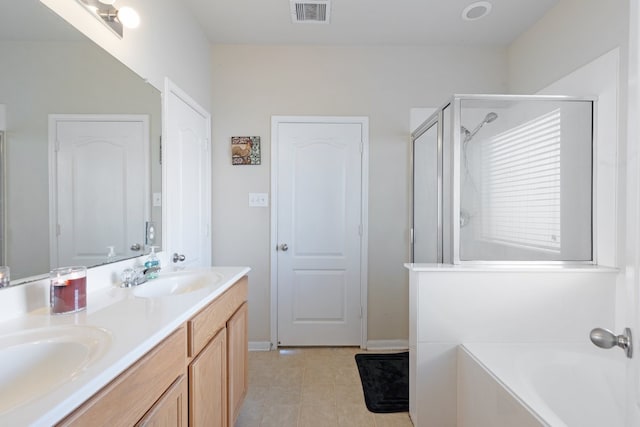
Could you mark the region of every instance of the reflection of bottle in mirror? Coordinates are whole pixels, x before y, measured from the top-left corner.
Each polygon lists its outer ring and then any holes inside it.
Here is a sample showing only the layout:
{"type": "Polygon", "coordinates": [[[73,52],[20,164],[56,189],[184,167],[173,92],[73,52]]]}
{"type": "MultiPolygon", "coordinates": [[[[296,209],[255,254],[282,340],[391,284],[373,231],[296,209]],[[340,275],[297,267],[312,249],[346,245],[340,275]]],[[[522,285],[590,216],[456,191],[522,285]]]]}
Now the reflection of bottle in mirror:
{"type": "MultiPolygon", "coordinates": [[[[155,252],[157,246],[151,246],[151,251],[145,263],[144,262],[145,269],[154,268],[158,270],[160,269],[160,262],[155,252]]],[[[156,271],[148,273],[148,278],[151,279],[156,278],[158,275],[157,271],[156,271]]]]}
{"type": "Polygon", "coordinates": [[[115,260],[116,255],[114,246],[107,246],[108,251],[107,256],[107,262],[110,262],[115,260]]]}

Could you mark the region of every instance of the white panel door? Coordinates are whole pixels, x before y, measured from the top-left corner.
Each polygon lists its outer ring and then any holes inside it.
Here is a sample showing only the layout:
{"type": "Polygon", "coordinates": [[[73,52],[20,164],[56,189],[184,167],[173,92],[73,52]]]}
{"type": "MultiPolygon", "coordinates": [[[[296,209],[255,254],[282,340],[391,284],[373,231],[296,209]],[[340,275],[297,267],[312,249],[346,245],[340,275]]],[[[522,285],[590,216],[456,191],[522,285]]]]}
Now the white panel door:
{"type": "Polygon", "coordinates": [[[164,109],[163,122],[165,127],[163,143],[163,187],[164,191],[163,216],[163,248],[171,254],[184,255],[185,259],[176,265],[187,267],[205,267],[211,265],[211,239],[210,235],[211,201],[211,159],[209,146],[210,136],[210,115],[192,99],[173,84],[167,80],[163,97],[164,109]]]}
{"type": "Polygon", "coordinates": [[[277,302],[278,306],[277,333],[279,346],[322,345],[361,345],[361,246],[362,159],[363,123],[278,123],[277,134],[277,204],[277,302]]]}
{"type": "Polygon", "coordinates": [[[141,254],[144,242],[145,224],[149,210],[149,166],[147,156],[149,149],[148,116],[109,116],[51,115],[50,122],[52,149],[52,163],[51,180],[54,190],[51,203],[51,266],[96,265],[107,261],[108,246],[113,246],[118,257],[136,256],[141,254]]]}

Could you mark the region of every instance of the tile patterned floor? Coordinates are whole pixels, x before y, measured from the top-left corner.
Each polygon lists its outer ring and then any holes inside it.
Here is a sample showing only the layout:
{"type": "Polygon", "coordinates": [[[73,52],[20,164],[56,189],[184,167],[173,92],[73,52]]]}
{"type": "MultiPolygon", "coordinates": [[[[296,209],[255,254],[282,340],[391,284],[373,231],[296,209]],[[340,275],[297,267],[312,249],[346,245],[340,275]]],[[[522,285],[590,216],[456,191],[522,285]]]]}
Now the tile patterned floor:
{"type": "Polygon", "coordinates": [[[408,413],[376,414],[369,412],[365,406],[363,392],[354,356],[363,351],[358,348],[299,348],[267,352],[249,352],[249,391],[235,426],[236,427],[412,427],[408,413]]]}

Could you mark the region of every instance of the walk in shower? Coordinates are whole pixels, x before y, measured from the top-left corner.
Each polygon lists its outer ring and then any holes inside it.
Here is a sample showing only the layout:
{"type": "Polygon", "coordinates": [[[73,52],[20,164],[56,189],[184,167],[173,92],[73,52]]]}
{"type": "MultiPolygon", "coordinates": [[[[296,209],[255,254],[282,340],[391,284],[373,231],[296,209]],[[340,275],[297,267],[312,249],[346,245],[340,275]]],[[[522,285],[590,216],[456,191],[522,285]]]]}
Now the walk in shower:
{"type": "Polygon", "coordinates": [[[412,132],[413,194],[412,259],[414,263],[515,262],[594,262],[593,204],[594,160],[594,99],[552,96],[478,95],[455,95],[412,132]]]}

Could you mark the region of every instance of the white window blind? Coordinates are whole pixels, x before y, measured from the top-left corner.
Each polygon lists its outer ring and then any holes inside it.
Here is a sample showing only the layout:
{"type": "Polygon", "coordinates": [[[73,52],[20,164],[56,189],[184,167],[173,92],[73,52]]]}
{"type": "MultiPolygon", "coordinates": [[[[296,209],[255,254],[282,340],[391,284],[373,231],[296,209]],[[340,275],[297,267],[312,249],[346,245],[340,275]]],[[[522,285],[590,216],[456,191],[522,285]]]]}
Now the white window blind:
{"type": "Polygon", "coordinates": [[[482,175],[481,186],[482,238],[493,242],[533,249],[559,253],[561,242],[560,212],[561,178],[560,170],[561,112],[557,109],[484,141],[482,148],[482,175]]]}

